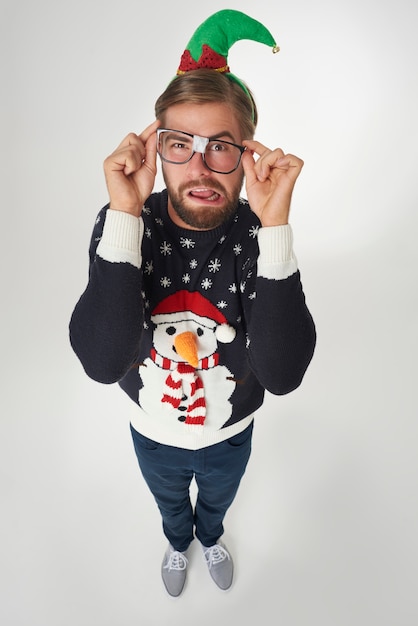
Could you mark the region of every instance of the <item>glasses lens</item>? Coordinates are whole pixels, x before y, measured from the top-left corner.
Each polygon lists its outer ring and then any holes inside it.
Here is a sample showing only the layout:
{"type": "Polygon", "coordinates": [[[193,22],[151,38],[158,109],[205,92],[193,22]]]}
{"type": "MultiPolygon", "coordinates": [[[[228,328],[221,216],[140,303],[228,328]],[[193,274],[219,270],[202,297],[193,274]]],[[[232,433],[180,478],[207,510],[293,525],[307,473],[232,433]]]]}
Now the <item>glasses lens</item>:
{"type": "Polygon", "coordinates": [[[163,131],[159,134],[158,151],[163,159],[172,163],[182,164],[187,162],[191,158],[193,151],[193,136],[177,131],[166,130],[168,131],[163,131]]]}
{"type": "Polygon", "coordinates": [[[210,169],[220,173],[228,173],[237,168],[241,157],[241,151],[239,147],[228,142],[220,140],[211,140],[208,144],[205,151],[205,162],[210,169]]]}

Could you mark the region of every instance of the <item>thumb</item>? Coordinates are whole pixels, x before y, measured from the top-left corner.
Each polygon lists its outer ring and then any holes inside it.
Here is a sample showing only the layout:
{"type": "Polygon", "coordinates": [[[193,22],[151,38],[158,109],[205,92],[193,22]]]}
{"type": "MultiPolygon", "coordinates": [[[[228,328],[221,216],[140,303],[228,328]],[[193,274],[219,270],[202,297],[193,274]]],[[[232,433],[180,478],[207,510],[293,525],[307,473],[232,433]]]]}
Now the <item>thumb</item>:
{"type": "Polygon", "coordinates": [[[247,150],[243,154],[242,159],[242,163],[245,176],[246,180],[246,184],[247,188],[251,186],[257,182],[257,176],[255,170],[255,160],[251,152],[247,150]]]}
{"type": "Polygon", "coordinates": [[[154,132],[147,140],[145,145],[146,151],[145,155],[144,164],[150,169],[155,172],[156,170],[157,146],[157,136],[154,132]]]}

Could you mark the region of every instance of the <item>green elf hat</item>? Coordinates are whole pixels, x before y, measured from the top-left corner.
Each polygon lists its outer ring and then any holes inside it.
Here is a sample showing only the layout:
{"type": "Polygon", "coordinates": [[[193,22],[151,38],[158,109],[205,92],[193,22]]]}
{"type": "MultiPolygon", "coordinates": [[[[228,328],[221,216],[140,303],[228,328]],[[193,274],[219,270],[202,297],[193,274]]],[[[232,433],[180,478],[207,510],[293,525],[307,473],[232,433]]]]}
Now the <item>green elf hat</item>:
{"type": "Polygon", "coordinates": [[[200,25],[195,32],[182,55],[176,75],[181,75],[193,70],[205,68],[224,73],[230,78],[238,83],[249,96],[248,91],[242,81],[230,72],[227,58],[229,50],[234,43],[243,39],[251,40],[271,46],[274,54],[280,50],[273,37],[263,24],[243,13],[235,10],[221,10],[211,16],[200,25]]]}

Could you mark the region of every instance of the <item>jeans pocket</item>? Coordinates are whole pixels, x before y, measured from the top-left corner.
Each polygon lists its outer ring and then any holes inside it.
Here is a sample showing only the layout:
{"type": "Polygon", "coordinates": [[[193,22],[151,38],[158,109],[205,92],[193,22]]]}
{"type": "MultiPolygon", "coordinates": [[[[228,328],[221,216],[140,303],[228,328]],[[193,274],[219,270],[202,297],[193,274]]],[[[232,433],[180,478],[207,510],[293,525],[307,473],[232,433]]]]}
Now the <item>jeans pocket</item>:
{"type": "Polygon", "coordinates": [[[251,424],[241,432],[234,436],[228,439],[227,442],[230,446],[235,448],[240,447],[245,445],[252,436],[253,428],[253,421],[251,424]]]}

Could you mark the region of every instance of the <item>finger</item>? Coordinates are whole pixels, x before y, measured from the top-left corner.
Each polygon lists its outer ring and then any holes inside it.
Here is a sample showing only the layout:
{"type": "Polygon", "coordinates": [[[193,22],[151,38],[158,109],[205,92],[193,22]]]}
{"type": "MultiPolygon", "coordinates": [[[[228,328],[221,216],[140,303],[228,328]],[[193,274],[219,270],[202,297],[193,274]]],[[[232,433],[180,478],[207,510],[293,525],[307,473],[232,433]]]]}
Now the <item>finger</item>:
{"type": "Polygon", "coordinates": [[[243,142],[246,146],[260,156],[256,163],[255,168],[257,177],[260,182],[264,182],[268,177],[275,161],[285,155],[284,152],[279,148],[273,151],[258,141],[252,140],[243,142]]]}
{"type": "Polygon", "coordinates": [[[127,135],[118,146],[114,152],[116,152],[129,146],[135,146],[139,148],[144,154],[144,146],[147,141],[152,134],[155,133],[160,124],[160,120],[155,120],[138,135],[132,132],[127,135]]]}
{"type": "Polygon", "coordinates": [[[143,150],[141,153],[142,160],[142,164],[148,166],[154,173],[156,170],[157,146],[157,138],[156,131],[160,125],[160,120],[156,120],[151,124],[139,135],[139,139],[143,142],[143,150]]]}
{"type": "Polygon", "coordinates": [[[242,164],[246,180],[247,187],[253,185],[257,180],[257,175],[255,169],[255,160],[249,150],[246,150],[242,156],[242,164]]]}
{"type": "Polygon", "coordinates": [[[142,142],[140,139],[139,135],[134,134],[136,133],[131,132],[126,136],[118,146],[114,152],[118,152],[118,151],[128,147],[129,146],[140,146],[142,142]]]}
{"type": "Polygon", "coordinates": [[[290,179],[295,180],[299,175],[302,169],[304,164],[303,160],[295,156],[296,155],[287,154],[277,160],[274,166],[279,169],[286,172],[286,173],[290,179]]]}
{"type": "Polygon", "coordinates": [[[145,144],[146,144],[148,140],[152,135],[156,133],[157,128],[160,126],[160,120],[156,120],[148,126],[139,136],[139,139],[145,144]]]}
{"type": "Polygon", "coordinates": [[[106,160],[107,169],[122,171],[127,176],[139,170],[143,163],[145,162],[155,170],[156,156],[156,130],[160,124],[160,120],[156,120],[151,124],[139,135],[132,133],[128,134],[119,145],[112,155],[106,160]],[[151,138],[155,138],[152,142],[148,143],[151,138]]]}
{"type": "MultiPolygon", "coordinates": [[[[116,151],[106,158],[104,165],[105,173],[109,175],[118,172],[122,172],[126,176],[137,170],[141,165],[145,152],[144,146],[140,143],[135,142],[123,147],[119,147],[116,151]]],[[[129,140],[127,138],[121,143],[125,143],[129,140]]],[[[134,134],[133,137],[137,137],[134,134]]]]}
{"type": "Polygon", "coordinates": [[[242,142],[244,146],[245,146],[254,153],[258,154],[260,156],[267,151],[269,151],[269,148],[268,148],[261,143],[255,140],[246,140],[242,142]]]}
{"type": "Polygon", "coordinates": [[[147,141],[145,147],[145,153],[144,164],[151,168],[152,170],[156,170],[157,148],[157,136],[155,132],[150,135],[147,141]]]}
{"type": "Polygon", "coordinates": [[[260,181],[265,181],[269,176],[273,168],[277,167],[278,162],[284,157],[284,153],[281,149],[277,149],[273,151],[267,149],[262,155],[257,163],[258,177],[260,181]]]}
{"type": "Polygon", "coordinates": [[[271,150],[258,143],[256,151],[260,156],[255,167],[257,175],[259,181],[263,182],[269,177],[272,170],[274,169],[278,169],[287,174],[291,180],[296,180],[304,164],[303,161],[294,155],[290,154],[285,154],[281,148],[278,148],[271,150]]]}

